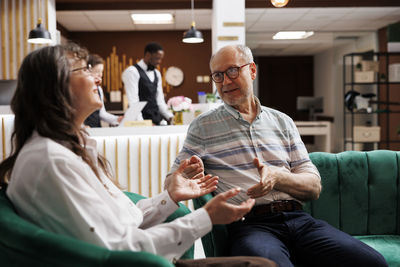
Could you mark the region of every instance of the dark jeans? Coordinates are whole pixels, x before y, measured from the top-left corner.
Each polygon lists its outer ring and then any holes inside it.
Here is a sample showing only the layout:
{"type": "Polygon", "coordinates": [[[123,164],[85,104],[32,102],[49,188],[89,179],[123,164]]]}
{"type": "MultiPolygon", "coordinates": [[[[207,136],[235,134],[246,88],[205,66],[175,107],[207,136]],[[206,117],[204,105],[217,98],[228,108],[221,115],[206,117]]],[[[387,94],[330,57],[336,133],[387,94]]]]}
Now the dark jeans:
{"type": "Polygon", "coordinates": [[[388,266],[382,255],[364,243],[337,229],[322,220],[315,219],[307,213],[303,211],[294,211],[254,217],[228,225],[232,256],[260,256],[273,260],[281,267],[293,266],[292,261],[298,264],[303,264],[307,266],[358,266],[369,267],[388,266]]]}

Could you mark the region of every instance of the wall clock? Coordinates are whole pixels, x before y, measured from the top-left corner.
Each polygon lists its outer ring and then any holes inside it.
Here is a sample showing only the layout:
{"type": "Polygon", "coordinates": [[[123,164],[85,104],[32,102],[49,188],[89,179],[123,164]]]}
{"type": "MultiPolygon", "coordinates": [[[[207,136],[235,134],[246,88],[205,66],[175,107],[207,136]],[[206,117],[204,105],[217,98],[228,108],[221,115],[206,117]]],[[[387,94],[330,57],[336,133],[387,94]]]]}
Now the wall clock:
{"type": "Polygon", "coordinates": [[[184,78],[184,74],[182,70],[180,68],[173,66],[172,66],[168,68],[165,74],[165,78],[167,83],[175,87],[176,87],[182,84],[184,78]]]}

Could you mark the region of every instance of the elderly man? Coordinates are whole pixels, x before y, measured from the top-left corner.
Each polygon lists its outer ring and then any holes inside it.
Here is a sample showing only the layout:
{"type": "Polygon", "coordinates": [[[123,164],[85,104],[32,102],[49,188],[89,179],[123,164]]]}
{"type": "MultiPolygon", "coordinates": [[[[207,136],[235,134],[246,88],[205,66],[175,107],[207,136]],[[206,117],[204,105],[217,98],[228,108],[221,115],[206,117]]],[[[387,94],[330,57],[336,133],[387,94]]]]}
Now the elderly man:
{"type": "Polygon", "coordinates": [[[293,266],[292,261],[314,266],[388,266],[383,257],[373,249],[360,241],[320,220],[315,219],[302,210],[302,201],[317,199],[321,191],[320,174],[309,159],[307,151],[292,119],[279,111],[262,106],[253,93],[253,82],[257,73],[251,50],[246,46],[224,46],[210,59],[211,76],[224,103],[217,109],[201,115],[190,125],[185,143],[176,160],[173,169],[177,168],[179,162],[196,154],[203,160],[205,172],[220,176],[217,193],[221,193],[236,187],[241,187],[243,191],[228,201],[238,204],[249,198],[254,198],[257,202],[250,212],[241,220],[228,225],[231,255],[261,256],[273,260],[280,266],[293,266]]]}

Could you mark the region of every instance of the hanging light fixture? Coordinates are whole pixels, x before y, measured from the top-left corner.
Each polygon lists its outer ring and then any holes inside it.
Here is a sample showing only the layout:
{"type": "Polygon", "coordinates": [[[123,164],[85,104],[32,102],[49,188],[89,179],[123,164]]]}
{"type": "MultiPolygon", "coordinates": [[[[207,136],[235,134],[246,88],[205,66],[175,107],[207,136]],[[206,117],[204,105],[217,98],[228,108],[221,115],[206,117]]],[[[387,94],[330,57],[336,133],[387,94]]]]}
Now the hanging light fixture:
{"type": "Polygon", "coordinates": [[[282,7],[286,6],[288,4],[289,0],[271,0],[272,5],[274,5],[274,6],[279,8],[282,7]]]}
{"type": "Polygon", "coordinates": [[[188,31],[184,32],[182,42],[187,43],[201,43],[204,41],[202,33],[195,28],[194,13],[194,0],[191,0],[191,7],[192,23],[190,28],[188,31]]]}
{"type": "Polygon", "coordinates": [[[49,32],[44,28],[42,24],[42,20],[40,16],[41,14],[41,4],[42,0],[39,0],[39,15],[38,22],[36,28],[35,28],[29,32],[28,43],[39,44],[48,44],[52,43],[51,36],[49,32]]]}

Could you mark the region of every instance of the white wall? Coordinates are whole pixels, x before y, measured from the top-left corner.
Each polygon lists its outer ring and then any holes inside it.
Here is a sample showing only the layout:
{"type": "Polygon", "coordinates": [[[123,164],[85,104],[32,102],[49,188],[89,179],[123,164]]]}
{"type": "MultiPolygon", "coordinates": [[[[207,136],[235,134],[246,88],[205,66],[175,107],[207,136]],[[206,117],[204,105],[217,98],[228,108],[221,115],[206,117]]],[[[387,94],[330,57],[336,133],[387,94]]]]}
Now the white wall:
{"type": "Polygon", "coordinates": [[[343,141],[343,106],[344,102],[343,89],[343,55],[351,53],[369,51],[371,50],[378,51],[378,40],[377,33],[370,33],[362,37],[344,44],[339,43],[339,41],[334,42],[334,46],[330,49],[314,56],[314,95],[324,97],[324,114],[330,116],[334,116],[334,121],[332,129],[332,152],[340,152],[344,150],[343,141]]]}

